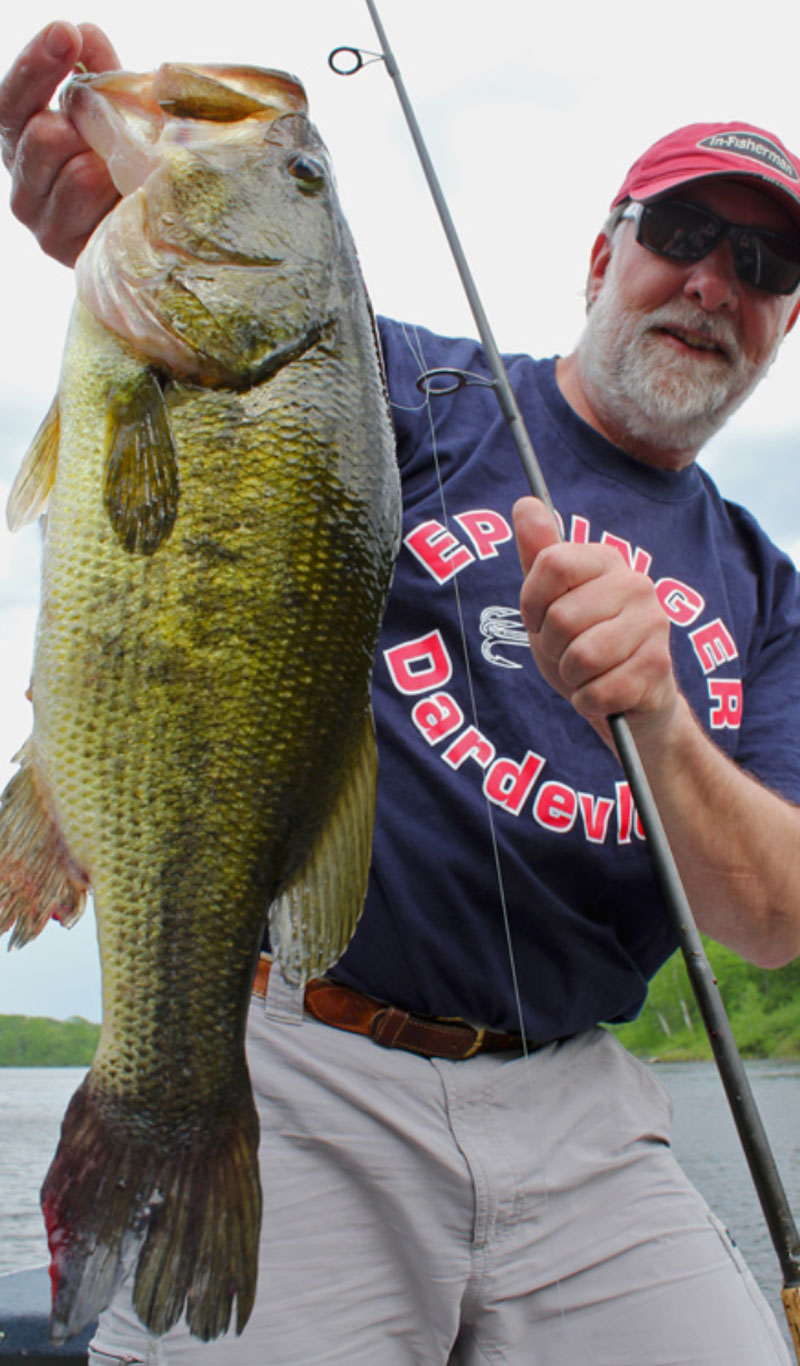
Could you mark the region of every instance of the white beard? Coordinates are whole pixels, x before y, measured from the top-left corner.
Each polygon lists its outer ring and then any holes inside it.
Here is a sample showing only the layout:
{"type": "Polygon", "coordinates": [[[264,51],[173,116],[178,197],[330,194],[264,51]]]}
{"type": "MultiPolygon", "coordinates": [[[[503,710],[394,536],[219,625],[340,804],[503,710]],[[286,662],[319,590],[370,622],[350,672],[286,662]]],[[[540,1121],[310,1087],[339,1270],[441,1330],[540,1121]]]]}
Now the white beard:
{"type": "Polygon", "coordinates": [[[743,402],[774,361],[779,341],[767,359],[758,364],[745,359],[732,322],[723,316],[712,317],[682,297],[648,313],[627,312],[620,302],[617,284],[616,257],[613,253],[601,290],[594,302],[577,348],[582,378],[590,401],[612,430],[659,450],[698,450],[743,402]],[[699,358],[676,352],[651,330],[665,327],[685,329],[721,344],[726,354],[699,358]]]}

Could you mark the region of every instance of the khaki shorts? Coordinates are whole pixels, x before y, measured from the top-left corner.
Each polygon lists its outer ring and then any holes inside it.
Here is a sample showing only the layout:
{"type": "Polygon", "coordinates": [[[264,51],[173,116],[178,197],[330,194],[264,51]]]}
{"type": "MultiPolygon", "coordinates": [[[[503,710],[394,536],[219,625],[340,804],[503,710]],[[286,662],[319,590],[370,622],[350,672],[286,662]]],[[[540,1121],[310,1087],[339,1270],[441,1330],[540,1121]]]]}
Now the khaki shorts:
{"type": "Polygon", "coordinates": [[[601,1029],[531,1054],[484,1055],[460,1062],[428,1060],[377,1045],[303,1017],[271,991],[267,1003],[253,1002],[249,1024],[249,1061],[262,1127],[260,1156],[264,1197],[258,1296],[246,1331],[203,1346],[181,1327],[157,1341],[138,1326],[125,1286],[101,1319],[89,1360],[96,1366],[123,1361],[175,1366],[502,1366],[790,1366],[776,1323],[735,1247],[676,1163],[669,1148],[670,1099],[659,1081],[601,1029]]]}

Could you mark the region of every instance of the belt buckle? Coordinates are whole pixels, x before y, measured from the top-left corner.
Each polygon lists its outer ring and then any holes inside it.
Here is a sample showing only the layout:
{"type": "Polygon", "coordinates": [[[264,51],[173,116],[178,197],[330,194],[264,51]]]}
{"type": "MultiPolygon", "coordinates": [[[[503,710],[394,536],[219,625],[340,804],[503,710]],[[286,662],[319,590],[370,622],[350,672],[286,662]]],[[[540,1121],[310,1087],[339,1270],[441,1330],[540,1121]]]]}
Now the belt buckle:
{"type": "Polygon", "coordinates": [[[475,1037],[472,1043],[462,1056],[464,1060],[476,1055],[482,1049],[487,1032],[486,1026],[471,1026],[475,1033],[475,1037]]]}
{"type": "Polygon", "coordinates": [[[474,1035],[472,1042],[461,1056],[461,1060],[465,1060],[477,1054],[482,1050],[488,1031],[487,1026],[478,1026],[458,1016],[438,1016],[437,1019],[446,1024],[452,1024],[472,1031],[474,1035]]]}

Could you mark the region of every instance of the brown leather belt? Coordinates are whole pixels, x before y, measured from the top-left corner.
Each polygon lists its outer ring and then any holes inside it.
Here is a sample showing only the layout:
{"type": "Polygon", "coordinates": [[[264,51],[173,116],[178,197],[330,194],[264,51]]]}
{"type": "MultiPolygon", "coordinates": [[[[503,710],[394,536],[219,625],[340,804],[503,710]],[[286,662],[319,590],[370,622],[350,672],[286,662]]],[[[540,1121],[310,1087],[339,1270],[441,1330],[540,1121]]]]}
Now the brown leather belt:
{"type": "MultiPolygon", "coordinates": [[[[463,1021],[419,1016],[384,1003],[323,977],[309,980],[305,988],[304,1003],[307,1011],[316,1019],[330,1026],[366,1036],[384,1047],[403,1049],[427,1057],[462,1060],[484,1052],[522,1050],[523,1044],[520,1034],[492,1031],[463,1021]]],[[[263,953],[259,960],[252,992],[262,998],[266,996],[271,960],[263,953]]],[[[544,1044],[527,1043],[529,1051],[544,1044]]]]}

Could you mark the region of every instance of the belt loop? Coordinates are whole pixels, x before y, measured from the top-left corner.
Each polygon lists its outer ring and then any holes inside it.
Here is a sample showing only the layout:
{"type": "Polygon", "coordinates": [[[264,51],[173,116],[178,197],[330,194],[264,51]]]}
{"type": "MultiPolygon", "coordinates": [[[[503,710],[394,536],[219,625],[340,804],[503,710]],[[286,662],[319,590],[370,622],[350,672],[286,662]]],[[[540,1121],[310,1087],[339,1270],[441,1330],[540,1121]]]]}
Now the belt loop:
{"type": "Polygon", "coordinates": [[[282,1024],[301,1025],[303,1018],[304,987],[289,983],[282,974],[279,961],[273,957],[265,998],[264,1009],[265,1017],[282,1024]]]}

